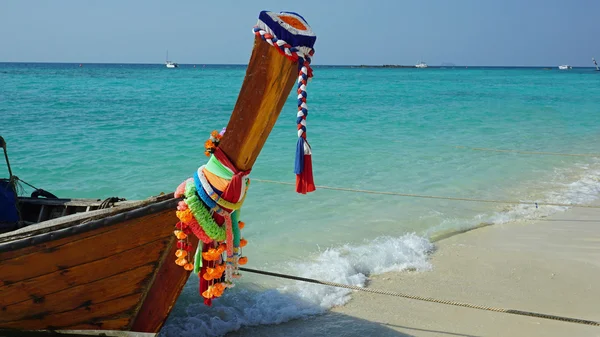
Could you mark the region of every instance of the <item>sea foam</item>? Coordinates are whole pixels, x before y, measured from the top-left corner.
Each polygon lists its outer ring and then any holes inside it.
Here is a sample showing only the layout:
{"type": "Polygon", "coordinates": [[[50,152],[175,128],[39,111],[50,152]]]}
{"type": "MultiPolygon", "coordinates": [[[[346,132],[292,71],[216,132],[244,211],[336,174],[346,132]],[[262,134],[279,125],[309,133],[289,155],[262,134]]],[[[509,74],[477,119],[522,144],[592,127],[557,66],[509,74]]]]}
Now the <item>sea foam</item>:
{"type": "MultiPolygon", "coordinates": [[[[225,293],[223,297],[214,301],[212,307],[206,307],[197,292],[197,277],[192,277],[174,311],[161,332],[161,336],[219,336],[246,326],[253,326],[267,324],[277,324],[292,320],[320,314],[333,307],[345,304],[350,298],[351,290],[295,281],[283,281],[277,289],[263,289],[243,283],[225,293]]],[[[304,263],[284,266],[287,272],[299,276],[363,287],[366,283],[369,275],[392,271],[412,270],[423,271],[432,269],[426,257],[433,249],[433,245],[425,238],[412,233],[397,237],[379,237],[372,241],[361,245],[346,245],[325,250],[313,259],[304,263]]]]}

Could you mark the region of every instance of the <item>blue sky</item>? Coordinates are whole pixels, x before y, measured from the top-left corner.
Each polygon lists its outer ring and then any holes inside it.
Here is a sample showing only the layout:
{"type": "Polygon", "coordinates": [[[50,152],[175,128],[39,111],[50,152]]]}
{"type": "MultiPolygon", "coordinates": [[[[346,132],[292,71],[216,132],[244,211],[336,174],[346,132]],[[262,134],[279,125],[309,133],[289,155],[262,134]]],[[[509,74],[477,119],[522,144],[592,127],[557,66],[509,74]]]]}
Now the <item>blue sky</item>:
{"type": "Polygon", "coordinates": [[[22,0],[1,0],[0,5],[0,62],[57,62],[164,63],[167,48],[171,60],[181,63],[196,63],[244,64],[248,61],[253,38],[251,32],[260,10],[295,11],[304,16],[317,35],[313,64],[414,64],[421,59],[432,66],[446,62],[461,65],[493,65],[524,66],[570,64],[576,66],[591,66],[591,56],[600,59],[600,0],[420,0],[370,0],[366,1],[316,0],[295,1],[279,0],[236,1],[232,0],[172,0],[168,1],[108,0],[99,1],[67,0],[46,1],[22,0]]]}

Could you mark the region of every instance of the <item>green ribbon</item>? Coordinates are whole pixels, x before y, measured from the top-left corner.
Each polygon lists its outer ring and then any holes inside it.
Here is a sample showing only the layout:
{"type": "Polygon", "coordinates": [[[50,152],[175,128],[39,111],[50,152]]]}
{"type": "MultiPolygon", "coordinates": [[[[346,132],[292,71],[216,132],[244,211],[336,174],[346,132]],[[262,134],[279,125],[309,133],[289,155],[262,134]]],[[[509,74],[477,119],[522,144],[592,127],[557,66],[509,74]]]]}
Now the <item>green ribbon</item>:
{"type": "Polygon", "coordinates": [[[211,155],[209,160],[205,167],[208,171],[222,178],[226,179],[231,180],[233,176],[233,173],[227,168],[219,162],[217,158],[213,155],[211,155]]]}
{"type": "Polygon", "coordinates": [[[200,273],[202,265],[202,252],[203,242],[201,241],[199,241],[194,257],[194,273],[200,273]]]}
{"type": "Polygon", "coordinates": [[[239,247],[240,244],[241,234],[239,227],[239,216],[240,210],[235,210],[231,215],[232,223],[233,239],[233,243],[234,247],[239,247]]]}

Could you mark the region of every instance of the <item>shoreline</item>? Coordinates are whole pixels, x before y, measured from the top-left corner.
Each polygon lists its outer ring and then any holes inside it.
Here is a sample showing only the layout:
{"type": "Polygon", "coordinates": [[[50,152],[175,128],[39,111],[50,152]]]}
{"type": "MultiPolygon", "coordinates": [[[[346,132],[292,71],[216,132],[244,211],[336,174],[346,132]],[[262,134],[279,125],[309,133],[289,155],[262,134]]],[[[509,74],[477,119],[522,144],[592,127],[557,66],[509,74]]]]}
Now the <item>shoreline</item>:
{"type": "MultiPolygon", "coordinates": [[[[502,224],[481,226],[432,240],[436,247],[429,260],[434,268],[429,272],[393,272],[370,276],[367,287],[486,306],[600,321],[600,287],[596,286],[600,278],[600,209],[586,208],[573,208],[541,219],[516,221],[502,224]]],[[[247,327],[231,333],[226,336],[249,336],[258,335],[281,336],[305,335],[318,336],[363,336],[367,335],[392,336],[600,336],[600,327],[445,305],[363,292],[353,292],[351,300],[343,306],[333,308],[325,314],[274,325],[247,327]]],[[[592,205],[600,205],[599,200],[592,205]]]]}

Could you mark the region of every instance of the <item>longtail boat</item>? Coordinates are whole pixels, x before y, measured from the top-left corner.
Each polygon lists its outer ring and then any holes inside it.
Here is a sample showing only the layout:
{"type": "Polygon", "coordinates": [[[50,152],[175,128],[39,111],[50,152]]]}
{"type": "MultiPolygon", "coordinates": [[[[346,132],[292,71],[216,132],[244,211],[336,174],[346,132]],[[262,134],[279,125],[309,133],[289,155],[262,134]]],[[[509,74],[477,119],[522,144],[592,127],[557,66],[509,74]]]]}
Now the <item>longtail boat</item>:
{"type": "Polygon", "coordinates": [[[296,156],[297,192],[306,193],[314,190],[310,147],[306,141],[306,83],[312,73],[310,62],[316,37],[304,19],[296,13],[262,11],[254,31],[254,45],[240,93],[224,133],[214,132],[205,144],[209,162],[178,187],[175,193],[163,194],[140,201],[128,201],[120,199],[63,199],[39,189],[30,197],[18,196],[15,185],[19,178],[12,174],[8,158],[6,142],[0,137],[10,176],[0,181],[0,268],[0,328],[7,334],[13,332],[67,332],[116,334],[122,336],[128,332],[155,334],[162,327],[190,274],[195,271],[200,277],[200,294],[208,305],[234,283],[233,279],[239,276],[238,265],[245,263],[246,257],[241,256],[241,248],[245,243],[240,231],[243,224],[236,213],[244,199],[249,183],[248,176],[296,81],[298,85],[298,104],[297,121],[298,143],[296,156]]]}

